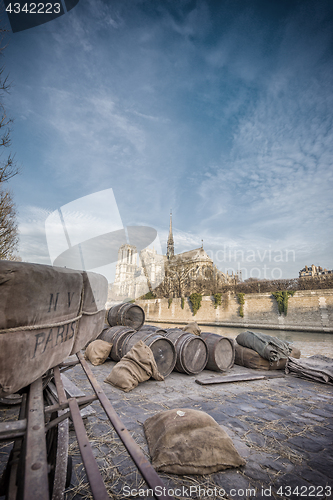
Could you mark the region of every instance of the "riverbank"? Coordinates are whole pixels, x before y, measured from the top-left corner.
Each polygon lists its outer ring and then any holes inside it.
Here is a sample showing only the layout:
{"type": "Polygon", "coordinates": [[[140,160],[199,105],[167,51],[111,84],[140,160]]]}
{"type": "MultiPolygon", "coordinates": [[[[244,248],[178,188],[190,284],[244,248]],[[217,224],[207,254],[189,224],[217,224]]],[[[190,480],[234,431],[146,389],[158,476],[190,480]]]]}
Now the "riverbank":
{"type": "Polygon", "coordinates": [[[221,305],[216,305],[213,296],[203,296],[199,310],[194,316],[189,298],[184,299],[183,304],[181,298],[165,299],[138,300],[135,302],[145,310],[146,321],[160,323],[170,323],[185,324],[194,320],[203,325],[212,326],[238,327],[274,330],[307,331],[333,333],[333,290],[329,289],[311,290],[298,291],[288,298],[288,305],[287,314],[279,314],[278,303],[271,293],[262,293],[244,294],[243,298],[244,302],[241,309],[240,299],[237,295],[229,293],[223,294],[221,305]]]}

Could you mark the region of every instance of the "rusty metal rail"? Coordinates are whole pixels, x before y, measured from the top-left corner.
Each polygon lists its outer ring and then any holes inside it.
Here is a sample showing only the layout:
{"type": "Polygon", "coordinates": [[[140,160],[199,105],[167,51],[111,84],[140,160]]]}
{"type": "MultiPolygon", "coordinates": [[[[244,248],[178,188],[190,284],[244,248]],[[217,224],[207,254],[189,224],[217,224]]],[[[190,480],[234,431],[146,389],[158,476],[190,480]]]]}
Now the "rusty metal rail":
{"type": "Polygon", "coordinates": [[[155,498],[159,500],[174,500],[173,497],[166,494],[157,495],[156,489],[158,487],[157,491],[165,491],[165,486],[162,480],[148,461],[140,448],[130,434],[115,411],[110,402],[91,370],[80,351],[77,356],[97,396],[109,419],[114,428],[130,455],[146,482],[149,487],[153,490],[155,498]]]}
{"type": "Polygon", "coordinates": [[[52,395],[49,385],[50,373],[38,379],[26,388],[26,393],[21,398],[21,407],[18,420],[0,423],[0,441],[15,441],[7,465],[0,481],[0,495],[6,495],[6,500],[63,500],[67,473],[68,433],[68,418],[70,417],[73,423],[82,459],[93,496],[95,500],[106,500],[110,498],[91,448],[80,411],[85,406],[98,399],[118,435],[145,481],[157,500],[174,500],[170,495],[156,493],[166,491],[164,483],[123,424],[80,351],[77,355],[78,361],[60,364],[53,369],[54,386],[52,395]],[[60,373],[70,368],[79,362],[96,395],[67,397],[60,373]]]}

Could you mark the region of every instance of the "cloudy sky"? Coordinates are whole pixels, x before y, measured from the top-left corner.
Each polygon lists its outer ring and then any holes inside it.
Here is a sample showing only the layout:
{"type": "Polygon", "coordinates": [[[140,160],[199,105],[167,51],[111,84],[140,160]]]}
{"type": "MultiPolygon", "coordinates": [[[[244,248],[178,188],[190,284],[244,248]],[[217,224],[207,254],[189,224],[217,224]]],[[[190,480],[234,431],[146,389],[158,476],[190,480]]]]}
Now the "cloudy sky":
{"type": "MultiPolygon", "coordinates": [[[[221,270],[243,268],[243,277],[296,277],[303,266],[314,264],[332,269],[333,93],[333,3],[329,0],[251,0],[80,0],[79,4],[67,14],[47,24],[11,35],[3,59],[13,85],[10,96],[6,100],[7,113],[13,118],[13,148],[22,173],[10,182],[20,219],[20,256],[30,262],[51,263],[45,236],[45,220],[53,211],[79,198],[112,188],[123,226],[145,225],[156,229],[165,253],[170,211],[172,207],[176,253],[203,246],[221,270]]],[[[105,206],[105,228],[110,217],[105,206]]]]}

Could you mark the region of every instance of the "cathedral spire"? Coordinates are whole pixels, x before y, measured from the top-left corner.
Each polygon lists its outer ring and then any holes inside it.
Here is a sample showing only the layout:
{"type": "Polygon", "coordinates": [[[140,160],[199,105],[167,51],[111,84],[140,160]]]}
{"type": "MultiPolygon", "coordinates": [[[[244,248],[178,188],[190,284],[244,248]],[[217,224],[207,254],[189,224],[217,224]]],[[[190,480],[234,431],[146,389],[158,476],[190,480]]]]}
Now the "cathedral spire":
{"type": "Polygon", "coordinates": [[[167,244],[167,258],[169,259],[174,256],[174,243],[172,231],[172,211],[170,211],[170,221],[169,234],[167,244]]]}

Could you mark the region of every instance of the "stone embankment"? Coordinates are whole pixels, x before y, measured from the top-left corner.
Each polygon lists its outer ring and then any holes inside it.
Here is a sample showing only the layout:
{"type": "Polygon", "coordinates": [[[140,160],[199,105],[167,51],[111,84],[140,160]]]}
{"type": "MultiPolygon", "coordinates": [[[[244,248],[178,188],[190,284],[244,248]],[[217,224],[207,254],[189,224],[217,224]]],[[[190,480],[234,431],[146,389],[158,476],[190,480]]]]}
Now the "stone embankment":
{"type": "Polygon", "coordinates": [[[313,290],[297,291],[294,295],[289,297],[287,315],[279,314],[277,300],[270,293],[244,294],[243,317],[240,316],[240,306],[237,294],[227,293],[222,296],[222,304],[216,308],[213,296],[204,296],[199,310],[194,317],[189,299],[185,297],[183,309],[181,306],[181,298],[174,298],[170,305],[168,299],[139,300],[135,302],[144,309],[146,316],[146,321],[183,324],[195,320],[203,325],[272,329],[323,332],[333,332],[333,289],[325,289],[321,290],[313,290]]]}

